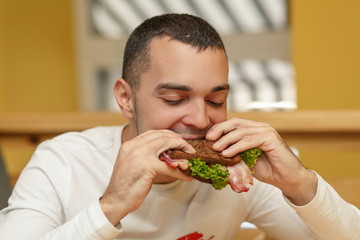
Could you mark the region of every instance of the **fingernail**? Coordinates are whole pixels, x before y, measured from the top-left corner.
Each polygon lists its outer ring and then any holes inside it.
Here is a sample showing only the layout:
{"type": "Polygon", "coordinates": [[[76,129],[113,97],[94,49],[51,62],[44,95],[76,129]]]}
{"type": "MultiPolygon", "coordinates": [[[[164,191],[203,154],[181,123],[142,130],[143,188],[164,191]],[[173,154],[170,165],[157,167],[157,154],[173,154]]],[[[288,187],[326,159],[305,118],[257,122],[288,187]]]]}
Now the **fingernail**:
{"type": "Polygon", "coordinates": [[[216,141],[212,146],[215,150],[219,148],[220,146],[220,145],[219,141],[216,141]]]}
{"type": "Polygon", "coordinates": [[[232,156],[230,151],[228,149],[224,149],[226,150],[222,151],[222,155],[225,157],[231,157],[232,156]]]}
{"type": "Polygon", "coordinates": [[[184,151],[189,154],[193,154],[196,153],[196,150],[192,148],[188,149],[185,149],[184,151]]]}

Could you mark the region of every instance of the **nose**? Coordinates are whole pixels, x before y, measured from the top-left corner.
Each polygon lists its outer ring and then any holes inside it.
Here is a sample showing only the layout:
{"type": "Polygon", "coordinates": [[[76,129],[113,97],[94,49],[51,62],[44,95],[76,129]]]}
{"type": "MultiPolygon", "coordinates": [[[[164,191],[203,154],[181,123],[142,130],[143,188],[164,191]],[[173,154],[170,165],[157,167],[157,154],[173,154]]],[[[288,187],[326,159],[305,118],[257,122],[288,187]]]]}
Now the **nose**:
{"type": "Polygon", "coordinates": [[[206,108],[206,103],[202,102],[198,102],[193,104],[189,107],[188,112],[185,117],[184,116],[183,122],[185,125],[190,126],[196,129],[201,130],[206,129],[210,124],[210,120],[207,109],[206,108]]]}

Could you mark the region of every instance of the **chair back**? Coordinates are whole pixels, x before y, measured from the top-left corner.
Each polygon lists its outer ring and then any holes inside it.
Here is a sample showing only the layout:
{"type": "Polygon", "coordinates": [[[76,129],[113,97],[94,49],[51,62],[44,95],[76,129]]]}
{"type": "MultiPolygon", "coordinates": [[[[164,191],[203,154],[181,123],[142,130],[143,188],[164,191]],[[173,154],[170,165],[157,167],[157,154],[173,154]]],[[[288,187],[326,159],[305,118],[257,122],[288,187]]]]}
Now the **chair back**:
{"type": "Polygon", "coordinates": [[[6,169],[3,156],[0,148],[0,209],[7,207],[8,203],[8,199],[11,193],[11,187],[8,175],[6,169]]]}

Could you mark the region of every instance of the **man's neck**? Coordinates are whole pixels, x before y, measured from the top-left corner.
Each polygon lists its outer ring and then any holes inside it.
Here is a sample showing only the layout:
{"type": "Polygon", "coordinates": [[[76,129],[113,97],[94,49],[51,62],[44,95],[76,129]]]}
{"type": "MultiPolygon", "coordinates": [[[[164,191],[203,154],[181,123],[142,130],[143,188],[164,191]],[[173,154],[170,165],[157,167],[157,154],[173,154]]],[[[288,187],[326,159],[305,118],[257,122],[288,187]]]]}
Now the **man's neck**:
{"type": "Polygon", "coordinates": [[[122,132],[121,141],[121,143],[123,143],[130,140],[135,137],[136,137],[137,133],[136,135],[136,128],[132,127],[130,123],[128,123],[124,128],[122,132]]]}

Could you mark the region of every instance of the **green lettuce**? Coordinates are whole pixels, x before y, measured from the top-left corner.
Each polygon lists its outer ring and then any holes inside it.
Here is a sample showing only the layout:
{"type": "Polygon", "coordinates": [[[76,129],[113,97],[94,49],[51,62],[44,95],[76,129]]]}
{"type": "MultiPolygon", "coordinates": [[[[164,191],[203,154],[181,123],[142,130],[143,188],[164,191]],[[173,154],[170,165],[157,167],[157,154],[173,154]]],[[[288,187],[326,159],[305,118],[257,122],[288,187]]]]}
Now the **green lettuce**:
{"type": "Polygon", "coordinates": [[[217,190],[220,190],[225,187],[228,183],[228,178],[230,174],[229,173],[225,166],[223,166],[220,164],[211,165],[211,166],[207,165],[205,161],[204,161],[200,158],[196,158],[189,160],[189,165],[191,172],[192,176],[196,176],[197,175],[204,179],[210,179],[213,187],[217,190]]]}
{"type": "MultiPolygon", "coordinates": [[[[194,158],[189,161],[189,166],[191,171],[192,177],[197,175],[204,179],[210,180],[212,185],[215,190],[220,190],[228,185],[228,178],[230,175],[226,167],[220,164],[210,165],[212,166],[207,165],[205,161],[200,158],[194,158]]],[[[242,160],[251,168],[254,166],[258,158],[263,152],[258,148],[254,148],[245,151],[241,153],[242,160]]]]}
{"type": "Polygon", "coordinates": [[[251,168],[255,165],[258,158],[262,153],[262,151],[258,148],[251,148],[253,149],[249,149],[243,152],[241,152],[241,159],[247,164],[249,168],[251,168]]]}

